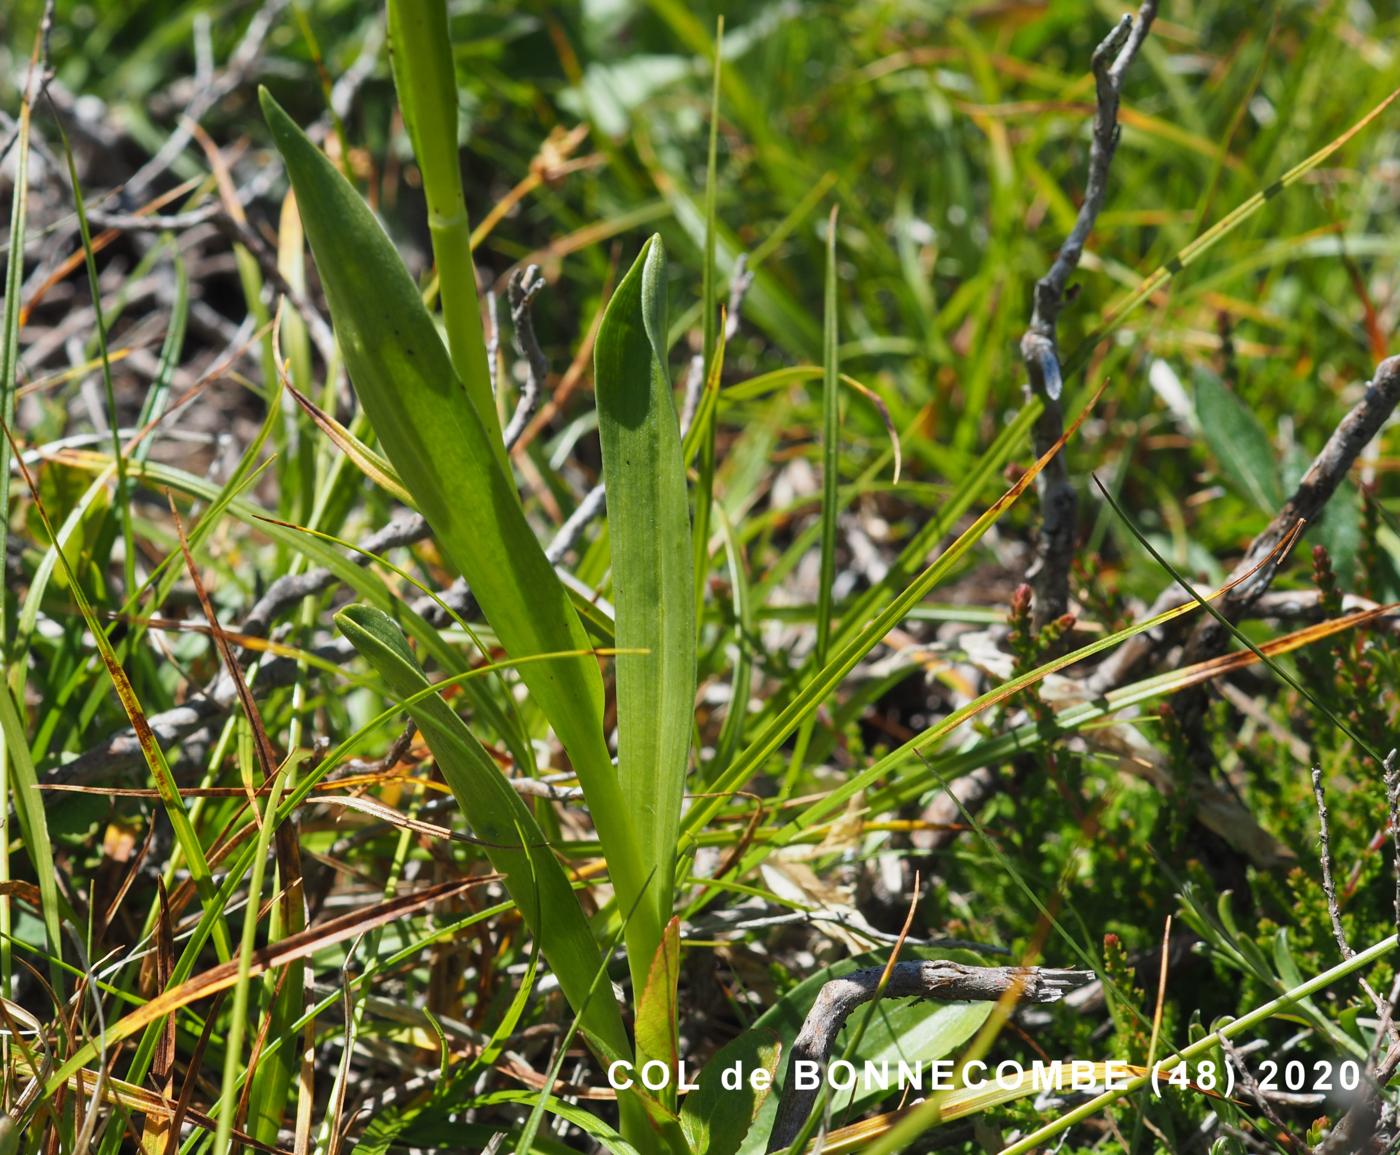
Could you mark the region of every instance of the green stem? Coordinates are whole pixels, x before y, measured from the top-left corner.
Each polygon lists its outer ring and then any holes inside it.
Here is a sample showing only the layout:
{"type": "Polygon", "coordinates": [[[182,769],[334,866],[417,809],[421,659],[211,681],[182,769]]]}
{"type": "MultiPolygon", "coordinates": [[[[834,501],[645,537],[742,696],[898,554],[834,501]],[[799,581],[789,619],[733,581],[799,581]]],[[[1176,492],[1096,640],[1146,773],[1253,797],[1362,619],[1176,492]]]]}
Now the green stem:
{"type": "Polygon", "coordinates": [[[452,363],[497,450],[502,467],[508,470],[501,426],[487,370],[484,338],[471,251],[471,230],[463,192],[458,145],[457,91],[446,8],[444,0],[389,0],[388,9],[391,64],[402,112],[422,175],[448,347],[452,363]]]}

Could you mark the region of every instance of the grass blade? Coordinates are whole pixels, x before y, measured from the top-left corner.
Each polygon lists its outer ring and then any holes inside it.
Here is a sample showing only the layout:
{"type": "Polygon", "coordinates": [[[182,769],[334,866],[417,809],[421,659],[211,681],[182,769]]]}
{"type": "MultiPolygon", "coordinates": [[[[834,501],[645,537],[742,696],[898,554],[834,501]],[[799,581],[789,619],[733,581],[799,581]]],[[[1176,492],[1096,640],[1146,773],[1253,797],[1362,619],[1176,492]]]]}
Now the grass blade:
{"type": "Polygon", "coordinates": [[[839,328],[837,312],[836,233],[839,206],[833,205],[828,221],[824,294],[822,475],[821,550],[817,616],[816,662],[825,665],[830,639],[838,508],[839,412],[839,328]]]}
{"type": "Polygon", "coordinates": [[[1127,316],[1177,274],[1193,263],[1257,212],[1268,201],[1299,181],[1335,153],[1376,119],[1400,96],[1400,89],[1396,89],[1347,130],[1288,171],[1276,181],[1250,197],[1177,253],[1172,259],[1147,276],[1135,290],[1109,310],[1100,326],[1064,360],[1063,373],[1066,378],[1087,364],[1094,350],[1123,323],[1127,316]]]}
{"type": "MultiPolygon", "coordinates": [[[[701,306],[703,343],[702,373],[707,389],[715,366],[717,349],[722,355],[718,313],[719,305],[716,260],[717,228],[717,152],[720,88],[722,73],[723,16],[719,16],[715,43],[704,203],[705,225],[703,247],[701,306]]],[[[693,539],[694,563],[694,595],[697,618],[703,614],[705,582],[709,567],[709,540],[716,458],[716,426],[712,419],[701,424],[698,410],[695,419],[700,440],[700,455],[693,539]]]]}
{"type": "MultiPolygon", "coordinates": [[[[146,762],[174,830],[177,843],[186,860],[186,865],[204,901],[213,901],[214,887],[207,859],[164,754],[151,730],[133,686],[121,664],[93,607],[65,553],[59,548],[56,556],[84,621],[94,640],[118,697],[137,735],[146,762]]],[[[34,478],[16,453],[22,475],[33,497],[35,510],[50,540],[57,541],[58,536],[41,499],[34,478]]],[[[214,939],[221,957],[227,959],[230,949],[227,928],[220,923],[214,930],[214,939]]],[[[17,719],[4,725],[8,745],[22,740],[22,732],[11,728],[19,723],[17,719]]],[[[8,439],[12,433],[5,428],[4,435],[8,439]]]]}
{"type": "Polygon", "coordinates": [[[951,545],[878,614],[855,633],[833,657],[804,682],[802,689],[720,776],[712,787],[713,795],[698,803],[686,816],[684,831],[692,837],[723,805],[722,793],[738,789],[799,725],[812,714],[858,662],[951,570],[956,563],[1023,493],[1084,420],[1102,393],[1103,386],[1053,447],[1026,471],[1019,481],[975,520],[951,545]]]}

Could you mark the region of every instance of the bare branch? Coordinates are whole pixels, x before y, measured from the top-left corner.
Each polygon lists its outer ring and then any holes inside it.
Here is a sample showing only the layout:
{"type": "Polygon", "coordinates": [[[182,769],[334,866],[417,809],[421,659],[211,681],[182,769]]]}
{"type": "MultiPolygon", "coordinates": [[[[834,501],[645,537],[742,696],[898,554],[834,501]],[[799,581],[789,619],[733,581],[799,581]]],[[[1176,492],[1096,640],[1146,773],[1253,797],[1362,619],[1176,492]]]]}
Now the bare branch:
{"type": "MultiPolygon", "coordinates": [[[[1394,908],[1397,930],[1400,930],[1400,765],[1397,765],[1397,756],[1400,752],[1393,748],[1385,758],[1383,765],[1383,779],[1386,790],[1390,830],[1393,844],[1394,856],[1392,864],[1395,884],[1394,901],[1394,908]]],[[[1400,1035],[1396,1035],[1397,1042],[1400,1042],[1400,1035]]],[[[1393,999],[1391,1005],[1393,1011],[1393,999]]]]}
{"type": "MultiPolygon", "coordinates": [[[[1367,444],[1400,403],[1400,358],[1390,358],[1380,364],[1362,399],[1347,414],[1312,463],[1292,496],[1263,532],[1256,537],[1227,580],[1237,580],[1259,566],[1254,575],[1227,592],[1216,605],[1233,621],[1248,616],[1310,617],[1320,615],[1316,592],[1266,592],[1284,558],[1280,557],[1260,567],[1259,562],[1276,549],[1300,518],[1309,524],[1316,520],[1367,444]]],[[[1115,649],[1085,683],[1091,693],[1102,693],[1126,683],[1138,666],[1151,654],[1163,651],[1165,632],[1153,631],[1132,637],[1115,649]]],[[[1213,618],[1201,622],[1191,640],[1189,661],[1211,656],[1223,646],[1226,632],[1213,618]]],[[[1145,616],[1151,617],[1189,601],[1189,595],[1175,584],[1164,589],[1145,616]]],[[[1345,613],[1374,608],[1375,602],[1349,595],[1342,602],[1345,613]]],[[[1377,628],[1397,629],[1397,618],[1390,616],[1377,619],[1377,628]]]]}
{"type": "Polygon", "coordinates": [[[1324,893],[1334,936],[1343,959],[1349,960],[1356,954],[1347,939],[1341,920],[1332,868],[1332,862],[1330,850],[1329,821],[1320,765],[1314,765],[1311,775],[1312,785],[1318,817],[1320,850],[1319,855],[1324,893]]]}
{"type": "Polygon", "coordinates": [[[1238,1048],[1222,1035],[1219,1041],[1228,1060],[1236,1070],[1239,1086],[1243,1093],[1254,1101],[1268,1122],[1275,1130],[1275,1137],[1291,1152],[1301,1155],[1309,1155],[1309,1148],[1294,1136],[1278,1114],[1277,1110],[1254,1077],[1238,1048]]]}
{"type": "Polygon", "coordinates": [[[269,0],[256,9],[242,38],[230,58],[227,67],[207,84],[197,87],[171,135],[152,158],[138,170],[124,186],[126,197],[139,198],[152,182],[169,168],[192,141],[195,127],[206,113],[227,95],[242,85],[263,57],[262,49],[263,41],[286,5],[288,0],[269,0]]]}
{"type": "MultiPolygon", "coordinates": [[[[325,591],[336,579],[330,570],[318,567],[300,574],[286,575],[274,581],[245,617],[239,631],[245,635],[260,637],[266,636],[273,621],[304,598],[325,591]]],[[[415,543],[427,537],[428,526],[420,514],[404,513],[364,540],[359,550],[350,555],[357,565],[368,565],[372,555],[384,553],[391,549],[415,543]]]]}
{"type": "MultiPolygon", "coordinates": [[[[1021,341],[1021,353],[1028,372],[1027,395],[1039,398],[1044,406],[1032,432],[1036,456],[1048,453],[1064,433],[1061,395],[1063,384],[1057,339],[1057,324],[1068,286],[1105,200],[1110,167],[1120,138],[1118,113],[1123,75],[1143,44],[1156,14],[1157,0],[1144,0],[1136,18],[1126,14],[1097,48],[1092,59],[1097,98],[1085,194],[1076,222],[1049,271],[1035,286],[1031,322],[1021,341]]],[[[1069,577],[1075,530],[1077,499],[1061,453],[1053,457],[1036,481],[1042,513],[1037,560],[1026,575],[1035,592],[1033,623],[1037,630],[1067,612],[1069,603],[1069,577]]]]}
{"type": "Polygon", "coordinates": [[[534,331],[532,310],[534,299],[547,283],[537,265],[529,265],[512,273],[507,288],[511,315],[514,348],[524,362],[526,374],[518,404],[504,432],[504,442],[507,450],[514,446],[536,411],[548,377],[548,364],[534,331]]]}
{"type": "Polygon", "coordinates": [[[601,514],[605,506],[605,486],[600,482],[587,493],[575,510],[559,529],[545,550],[546,556],[551,563],[557,565],[573,546],[589,524],[601,514]]]}
{"type": "Polygon", "coordinates": [[[487,319],[485,339],[489,383],[491,396],[495,399],[498,395],[500,360],[500,332],[497,294],[492,290],[487,290],[485,296],[487,319]]]}
{"type": "MultiPolygon", "coordinates": [[[[1392,357],[1380,363],[1361,400],[1345,415],[1305,474],[1290,498],[1264,531],[1256,537],[1228,580],[1244,579],[1223,594],[1216,606],[1227,619],[1234,620],[1251,608],[1255,600],[1268,588],[1285,558],[1277,549],[1300,520],[1309,525],[1316,521],[1362,451],[1400,403],[1400,357],[1392,357]]],[[[1214,617],[1200,621],[1188,641],[1183,664],[1190,664],[1221,652],[1229,632],[1214,617]]]]}

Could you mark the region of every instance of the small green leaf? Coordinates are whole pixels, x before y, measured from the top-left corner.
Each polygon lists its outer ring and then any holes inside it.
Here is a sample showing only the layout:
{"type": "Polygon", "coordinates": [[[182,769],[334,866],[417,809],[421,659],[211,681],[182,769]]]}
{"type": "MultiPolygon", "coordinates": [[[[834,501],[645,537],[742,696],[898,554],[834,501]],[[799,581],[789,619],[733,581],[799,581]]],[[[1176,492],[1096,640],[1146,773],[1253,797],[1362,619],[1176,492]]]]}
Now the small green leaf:
{"type": "MultiPolygon", "coordinates": [[[[1343,588],[1349,588],[1353,583],[1362,534],[1361,521],[1361,498],[1355,486],[1344,478],[1318,519],[1306,528],[1308,539],[1326,548],[1333,568],[1343,588]]],[[[1282,474],[1286,491],[1293,492],[1311,464],[1311,457],[1295,442],[1285,459],[1282,474]]]]}
{"type": "Polygon", "coordinates": [[[1196,382],[1196,411],[1202,433],[1220,469],[1233,488],[1263,512],[1272,515],[1283,503],[1284,495],[1275,452],[1268,436],[1251,411],[1238,396],[1209,374],[1199,373],[1196,382]]]}
{"type": "Polygon", "coordinates": [[[783,1046],[775,1033],[754,1027],[743,1033],[711,1057],[697,1078],[698,1088],[687,1096],[680,1112],[680,1124],[692,1151],[709,1155],[735,1155],[768,1097],[774,1082],[783,1046]],[[767,1081],[760,1080],[760,1089],[755,1089],[751,1073],[756,1070],[767,1071],[767,1081]],[[726,1071],[742,1072],[737,1084],[732,1077],[727,1087],[724,1081],[726,1071]]]}
{"type": "Polygon", "coordinates": [[[645,989],[638,1005],[636,1020],[636,1040],[639,1053],[666,1062],[674,1072],[679,1061],[677,992],[680,958],[679,917],[673,917],[668,923],[652,961],[645,989]]]}

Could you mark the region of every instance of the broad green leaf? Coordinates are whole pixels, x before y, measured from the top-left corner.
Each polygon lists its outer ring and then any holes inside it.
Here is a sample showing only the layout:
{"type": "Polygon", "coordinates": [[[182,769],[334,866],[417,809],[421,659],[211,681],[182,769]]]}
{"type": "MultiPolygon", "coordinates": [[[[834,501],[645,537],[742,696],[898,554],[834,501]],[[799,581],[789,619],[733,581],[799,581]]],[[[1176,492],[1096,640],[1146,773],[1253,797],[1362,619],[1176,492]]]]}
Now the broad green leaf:
{"type": "MultiPolygon", "coordinates": [[[[948,1003],[881,1000],[853,1060],[857,1065],[888,1062],[893,1070],[900,1061],[925,1063],[943,1058],[973,1036],[993,1009],[992,1003],[948,1003]]],[[[741,1039],[751,1037],[754,1050],[771,1047],[771,1036],[778,1036],[783,1054],[790,1054],[792,1043],[824,984],[861,968],[885,965],[887,952],[874,951],[837,962],[808,976],[757,1019],[741,1039]]],[[[776,1113],[781,1085],[776,1086],[775,1093],[758,1105],[755,1120],[739,1149],[745,1155],[759,1155],[764,1151],[776,1113]]],[[[875,1083],[857,1080],[853,1097],[840,1093],[833,1102],[834,1110],[862,1110],[887,1095],[899,1095],[892,1080],[887,1093],[875,1083]]],[[[918,960],[943,959],[976,965],[985,961],[968,951],[906,946],[900,957],[918,960]]],[[[742,1058],[746,1070],[759,1059],[755,1053],[742,1058]]]]}
{"type": "Polygon", "coordinates": [[[775,1078],[783,1047],[776,1033],[754,1027],[744,1032],[710,1058],[696,1080],[698,1087],[686,1097],[680,1113],[680,1124],[693,1152],[709,1155],[735,1155],[767,1099],[775,1078]],[[768,1080],[756,1090],[750,1074],[756,1070],[767,1071],[768,1080]],[[726,1085],[725,1071],[741,1072],[742,1078],[730,1078],[726,1085]]]}
{"type": "Polygon", "coordinates": [[[1264,513],[1271,515],[1282,505],[1284,497],[1276,453],[1267,434],[1246,404],[1235,394],[1210,374],[1202,373],[1197,375],[1195,404],[1201,431],[1222,472],[1234,488],[1264,513]]]}
{"type": "MultiPolygon", "coordinates": [[[[582,1006],[602,961],[596,941],[569,882],[531,812],[466,725],[438,695],[429,695],[408,706],[409,712],[424,735],[461,810],[494,867],[504,876],[505,883],[574,1008],[582,1006]]],[[[336,625],[373,666],[396,697],[407,700],[429,685],[398,627],[383,612],[358,604],[336,614],[336,625]]],[[[594,996],[584,1012],[584,1027],[603,1051],[619,1058],[628,1052],[628,1043],[615,1000],[604,990],[594,996]]]]}
{"type": "MultiPolygon", "coordinates": [[[[585,632],[567,594],[526,521],[513,481],[502,465],[498,444],[470,401],[399,254],[359,194],[264,90],[261,95],[264,113],[288,169],[349,373],[378,439],[448,559],[467,579],[489,623],[512,658],[557,653],[557,660],[522,665],[520,677],[566,747],[585,793],[622,903],[629,908],[645,886],[647,877],[633,832],[633,809],[625,805],[604,739],[602,680],[585,632]]],[[[634,960],[649,960],[661,930],[654,904],[644,904],[628,927],[628,949],[634,960]]]]}
{"type": "Polygon", "coordinates": [[[648,897],[659,927],[670,917],[677,836],[692,731],[695,688],[695,630],[689,514],[679,432],[666,366],[665,256],[659,238],[652,237],[608,304],[595,345],[595,378],[613,574],[617,655],[616,662],[619,777],[639,839],[643,870],[655,872],[648,897]]]}

